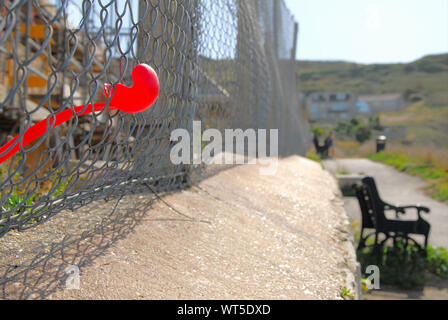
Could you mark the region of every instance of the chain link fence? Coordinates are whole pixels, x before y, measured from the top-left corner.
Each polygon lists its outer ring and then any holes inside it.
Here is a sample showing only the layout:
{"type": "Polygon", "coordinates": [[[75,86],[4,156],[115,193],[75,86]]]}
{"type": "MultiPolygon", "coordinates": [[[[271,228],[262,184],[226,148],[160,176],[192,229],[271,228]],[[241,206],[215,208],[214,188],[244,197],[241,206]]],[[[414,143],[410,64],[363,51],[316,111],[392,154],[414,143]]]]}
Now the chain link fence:
{"type": "Polygon", "coordinates": [[[299,103],[295,58],[298,27],[282,0],[150,0],[144,1],[116,0],[68,0],[62,1],[40,0],[0,0],[0,145],[4,144],[17,135],[20,151],[0,165],[0,188],[1,192],[0,237],[12,229],[27,229],[45,221],[62,210],[78,208],[94,200],[133,192],[137,186],[145,184],[157,193],[190,185],[190,177],[197,168],[191,165],[173,165],[169,158],[172,145],[170,134],[174,129],[184,128],[191,132],[193,120],[201,120],[203,128],[279,129],[279,155],[305,154],[308,138],[308,127],[304,111],[299,103]],[[103,87],[104,83],[132,85],[131,71],[139,63],[151,64],[160,77],[160,97],[149,110],[137,114],[130,114],[109,110],[103,87]],[[96,102],[106,102],[104,111],[78,117],[49,131],[24,148],[21,144],[24,132],[38,121],[49,119],[62,110],[96,102]]]}

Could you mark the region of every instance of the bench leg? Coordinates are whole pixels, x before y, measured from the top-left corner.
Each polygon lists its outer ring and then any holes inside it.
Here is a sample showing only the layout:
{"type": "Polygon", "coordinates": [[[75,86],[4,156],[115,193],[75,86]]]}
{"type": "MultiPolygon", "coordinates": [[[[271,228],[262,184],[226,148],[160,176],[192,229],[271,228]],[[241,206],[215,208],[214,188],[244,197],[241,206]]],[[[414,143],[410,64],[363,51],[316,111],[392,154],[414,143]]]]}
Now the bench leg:
{"type": "Polygon", "coordinates": [[[379,234],[376,230],[375,234],[375,238],[374,247],[373,253],[378,256],[381,252],[380,248],[382,246],[378,243],[379,239],[379,234]]]}
{"type": "Polygon", "coordinates": [[[360,238],[359,243],[357,248],[357,252],[358,251],[364,248],[365,247],[365,243],[366,239],[364,237],[364,228],[362,228],[360,234],[360,238]]]}

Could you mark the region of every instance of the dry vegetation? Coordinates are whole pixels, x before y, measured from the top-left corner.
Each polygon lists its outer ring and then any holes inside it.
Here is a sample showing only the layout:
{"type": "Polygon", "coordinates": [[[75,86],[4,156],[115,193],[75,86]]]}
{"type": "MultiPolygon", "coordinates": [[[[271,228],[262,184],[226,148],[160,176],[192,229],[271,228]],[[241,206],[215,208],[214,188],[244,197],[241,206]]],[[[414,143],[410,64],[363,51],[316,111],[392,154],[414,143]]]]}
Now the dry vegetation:
{"type": "Polygon", "coordinates": [[[351,137],[339,134],[335,143],[336,157],[365,157],[391,165],[401,171],[420,176],[428,181],[428,190],[433,197],[443,201],[448,201],[448,54],[444,54],[425,57],[410,64],[370,65],[361,65],[344,62],[319,62],[305,61],[297,63],[300,71],[301,89],[306,93],[317,91],[350,91],[356,94],[368,94],[398,92],[402,93],[408,105],[404,111],[380,114],[380,122],[382,126],[406,126],[408,131],[406,138],[398,140],[389,139],[386,151],[376,156],[375,133],[369,141],[361,144],[351,137]]]}
{"type": "Polygon", "coordinates": [[[425,100],[429,106],[439,106],[448,105],[448,54],[427,56],[409,64],[379,64],[365,65],[346,62],[300,61],[297,64],[298,73],[300,78],[300,90],[305,93],[320,91],[350,91],[356,94],[371,94],[397,92],[403,94],[407,101],[414,102],[425,100]]]}

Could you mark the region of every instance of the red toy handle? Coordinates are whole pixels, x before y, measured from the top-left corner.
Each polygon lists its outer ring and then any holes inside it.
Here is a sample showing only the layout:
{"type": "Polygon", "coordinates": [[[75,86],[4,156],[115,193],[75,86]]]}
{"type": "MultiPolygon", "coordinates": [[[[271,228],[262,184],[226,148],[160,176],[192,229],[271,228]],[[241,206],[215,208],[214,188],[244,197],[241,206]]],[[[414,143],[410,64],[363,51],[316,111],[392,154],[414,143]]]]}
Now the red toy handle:
{"type": "MultiPolygon", "coordinates": [[[[159,81],[156,72],[149,66],[145,64],[140,64],[135,67],[132,72],[132,78],[134,83],[132,87],[128,87],[121,84],[118,84],[113,87],[109,84],[105,84],[105,91],[107,96],[113,95],[109,105],[109,110],[119,110],[128,113],[136,113],[141,112],[149,108],[157,99],[159,92],[159,81]]],[[[45,134],[48,130],[68,121],[74,116],[80,116],[94,112],[98,112],[104,110],[106,103],[93,103],[93,108],[89,108],[90,104],[86,107],[85,105],[74,107],[73,111],[70,109],[64,110],[56,114],[52,118],[43,120],[30,127],[23,135],[21,143],[23,147],[45,134]]],[[[0,157],[0,164],[20,150],[20,143],[18,140],[20,136],[17,136],[0,148],[0,154],[2,154],[9,148],[14,145],[6,154],[0,157]]]]}

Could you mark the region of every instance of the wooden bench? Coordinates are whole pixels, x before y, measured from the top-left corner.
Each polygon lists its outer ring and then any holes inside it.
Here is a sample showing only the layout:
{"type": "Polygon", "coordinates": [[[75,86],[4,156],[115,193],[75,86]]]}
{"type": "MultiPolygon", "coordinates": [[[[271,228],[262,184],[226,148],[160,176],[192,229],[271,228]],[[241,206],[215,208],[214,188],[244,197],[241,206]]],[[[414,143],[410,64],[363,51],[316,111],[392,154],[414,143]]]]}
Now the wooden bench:
{"type": "Polygon", "coordinates": [[[380,197],[373,177],[364,177],[360,185],[354,185],[362,214],[362,225],[358,250],[363,249],[366,245],[366,241],[370,236],[374,236],[375,240],[374,244],[375,248],[383,246],[386,241],[391,238],[394,240],[394,246],[397,246],[397,238],[404,238],[406,248],[410,239],[417,245],[418,249],[425,249],[428,243],[428,238],[430,230],[430,224],[420,216],[422,212],[429,213],[430,210],[426,207],[413,205],[403,206],[395,206],[385,202],[380,197]],[[410,208],[417,210],[418,220],[400,220],[399,214],[406,214],[410,208]],[[421,235],[425,237],[423,248],[414,239],[410,237],[410,234],[421,235]],[[396,219],[387,219],[385,211],[394,211],[396,219]],[[379,239],[379,233],[385,234],[385,239],[380,244],[379,239]],[[373,229],[370,233],[367,229],[373,229]],[[367,231],[366,235],[363,234],[367,231]]]}

